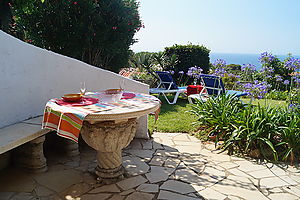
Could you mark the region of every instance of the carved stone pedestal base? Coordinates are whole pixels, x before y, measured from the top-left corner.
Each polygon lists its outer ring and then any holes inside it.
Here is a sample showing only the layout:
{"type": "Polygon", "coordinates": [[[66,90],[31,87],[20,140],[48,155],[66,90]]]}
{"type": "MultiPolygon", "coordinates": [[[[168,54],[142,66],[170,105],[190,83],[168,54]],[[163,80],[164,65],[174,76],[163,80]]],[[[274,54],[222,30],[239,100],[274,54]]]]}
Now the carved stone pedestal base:
{"type": "Polygon", "coordinates": [[[108,169],[100,168],[98,165],[95,170],[95,173],[98,177],[98,181],[105,184],[111,184],[123,179],[124,178],[123,173],[124,175],[124,168],[121,166],[118,167],[113,169],[108,169]]]}
{"type": "Polygon", "coordinates": [[[43,144],[45,140],[45,136],[42,136],[22,145],[14,150],[14,162],[19,166],[23,168],[27,171],[36,173],[41,172],[45,172],[47,169],[46,159],[44,156],[43,148],[43,144]]]}
{"type": "Polygon", "coordinates": [[[90,146],[96,150],[97,150],[97,159],[98,165],[95,172],[99,178],[103,183],[109,184],[122,178],[123,178],[124,171],[122,167],[122,157],[121,153],[122,149],[129,145],[135,135],[137,119],[135,117],[134,119],[130,119],[120,122],[109,121],[99,122],[92,124],[86,121],[84,123],[81,132],[83,140],[90,146]]]}

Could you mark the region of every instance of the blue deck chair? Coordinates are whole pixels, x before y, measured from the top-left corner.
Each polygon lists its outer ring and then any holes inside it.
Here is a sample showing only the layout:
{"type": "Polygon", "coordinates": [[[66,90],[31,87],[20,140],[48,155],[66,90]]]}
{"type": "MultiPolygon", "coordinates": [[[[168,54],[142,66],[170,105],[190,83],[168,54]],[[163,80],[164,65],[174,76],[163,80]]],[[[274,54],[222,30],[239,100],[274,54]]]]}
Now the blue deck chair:
{"type": "Polygon", "coordinates": [[[186,87],[178,87],[174,81],[170,73],[168,72],[158,71],[154,72],[156,73],[158,77],[160,82],[156,88],[150,88],[149,92],[151,93],[149,94],[161,94],[165,97],[166,101],[170,104],[175,104],[180,94],[184,94],[186,91],[186,87]],[[173,99],[173,101],[171,101],[167,98],[166,94],[168,94],[169,93],[175,93],[175,95],[173,99]]]}
{"type": "Polygon", "coordinates": [[[202,101],[206,101],[209,96],[213,96],[211,95],[217,96],[221,94],[232,95],[233,95],[238,98],[242,96],[248,95],[247,94],[247,93],[239,91],[231,90],[225,90],[225,88],[222,80],[221,77],[216,76],[212,75],[201,74],[199,77],[200,79],[200,81],[204,86],[202,90],[199,94],[194,94],[189,96],[188,99],[189,102],[192,103],[192,99],[201,99],[202,101]]]}

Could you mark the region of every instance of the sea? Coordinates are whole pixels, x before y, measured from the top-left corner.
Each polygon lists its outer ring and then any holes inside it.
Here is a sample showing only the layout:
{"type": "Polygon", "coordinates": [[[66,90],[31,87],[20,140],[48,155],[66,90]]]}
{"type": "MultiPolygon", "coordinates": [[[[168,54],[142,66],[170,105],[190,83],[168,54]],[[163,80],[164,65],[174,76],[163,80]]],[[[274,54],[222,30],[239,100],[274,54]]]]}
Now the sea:
{"type": "MultiPolygon", "coordinates": [[[[255,65],[258,70],[262,67],[259,61],[260,54],[246,54],[228,53],[210,53],[210,62],[213,63],[218,59],[220,59],[225,60],[227,65],[230,64],[241,64],[239,65],[246,64],[251,64],[255,65]]],[[[276,55],[278,59],[279,58],[282,61],[288,57],[288,55],[276,55]]],[[[291,55],[295,58],[296,58],[300,59],[300,55],[291,55]]]]}

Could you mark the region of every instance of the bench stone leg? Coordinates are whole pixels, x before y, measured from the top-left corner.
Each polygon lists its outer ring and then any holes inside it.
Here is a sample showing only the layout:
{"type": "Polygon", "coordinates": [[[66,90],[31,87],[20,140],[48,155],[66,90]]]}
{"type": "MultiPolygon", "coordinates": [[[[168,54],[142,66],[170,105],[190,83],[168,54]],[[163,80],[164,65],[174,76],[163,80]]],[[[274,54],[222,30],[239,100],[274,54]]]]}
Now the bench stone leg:
{"type": "Polygon", "coordinates": [[[80,154],[79,151],[79,147],[78,143],[77,143],[73,141],[68,139],[64,139],[63,143],[62,145],[65,150],[67,155],[70,156],[76,156],[80,154]]]}
{"type": "Polygon", "coordinates": [[[28,171],[35,173],[44,172],[47,170],[46,158],[44,157],[43,146],[45,140],[45,136],[41,136],[41,137],[35,139],[31,141],[26,143],[15,149],[14,156],[14,160],[17,165],[23,168],[28,171]]]}
{"type": "Polygon", "coordinates": [[[2,154],[0,154],[0,170],[1,170],[9,166],[10,165],[11,157],[11,152],[9,151],[7,152],[6,152],[2,154]]]}
{"type": "Polygon", "coordinates": [[[59,136],[59,137],[56,138],[56,140],[57,144],[56,144],[59,149],[63,151],[63,153],[67,155],[68,156],[76,156],[80,154],[79,150],[79,146],[78,143],[75,142],[69,139],[64,138],[59,136]]]}

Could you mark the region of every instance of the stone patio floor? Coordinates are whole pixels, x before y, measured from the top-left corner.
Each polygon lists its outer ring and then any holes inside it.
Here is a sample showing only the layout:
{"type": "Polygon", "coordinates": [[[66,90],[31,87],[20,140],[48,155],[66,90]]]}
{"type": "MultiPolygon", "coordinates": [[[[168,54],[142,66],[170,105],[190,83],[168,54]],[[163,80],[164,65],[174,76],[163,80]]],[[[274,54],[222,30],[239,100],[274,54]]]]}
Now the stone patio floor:
{"type": "Polygon", "coordinates": [[[55,199],[78,200],[134,200],[167,199],[174,200],[214,199],[221,200],[249,199],[253,200],[264,199],[300,199],[300,169],[292,166],[267,163],[259,163],[255,160],[241,158],[227,155],[214,150],[214,144],[208,143],[202,143],[196,138],[183,133],[154,133],[151,140],[135,139],[123,153],[123,165],[126,170],[125,179],[110,185],[99,184],[92,172],[96,166],[95,151],[87,146],[81,149],[80,155],[71,158],[61,154],[48,156],[47,160],[49,168],[47,172],[38,174],[29,174],[13,167],[0,171],[0,199],[9,200],[55,199]]]}

